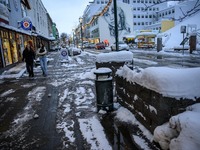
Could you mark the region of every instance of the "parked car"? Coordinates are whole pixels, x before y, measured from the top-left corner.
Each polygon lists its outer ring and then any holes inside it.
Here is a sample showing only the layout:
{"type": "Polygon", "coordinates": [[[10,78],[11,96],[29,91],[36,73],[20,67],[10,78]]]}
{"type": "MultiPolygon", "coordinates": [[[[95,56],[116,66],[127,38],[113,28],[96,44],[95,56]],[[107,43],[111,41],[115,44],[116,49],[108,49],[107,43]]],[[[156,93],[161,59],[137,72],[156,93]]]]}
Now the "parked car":
{"type": "Polygon", "coordinates": [[[95,49],[105,49],[105,47],[104,43],[97,43],[95,47],[95,49]]]}
{"type": "MultiPolygon", "coordinates": [[[[118,44],[118,50],[129,50],[129,46],[124,42],[123,41],[119,41],[118,44]]],[[[116,43],[113,43],[111,46],[111,50],[114,51],[115,50],[116,52],[116,43]]]]}
{"type": "Polygon", "coordinates": [[[77,55],[81,54],[81,49],[79,48],[73,47],[69,47],[68,50],[68,55],[71,56],[77,55]]]}
{"type": "Polygon", "coordinates": [[[89,48],[95,48],[96,44],[92,43],[89,43],[89,48]]]}

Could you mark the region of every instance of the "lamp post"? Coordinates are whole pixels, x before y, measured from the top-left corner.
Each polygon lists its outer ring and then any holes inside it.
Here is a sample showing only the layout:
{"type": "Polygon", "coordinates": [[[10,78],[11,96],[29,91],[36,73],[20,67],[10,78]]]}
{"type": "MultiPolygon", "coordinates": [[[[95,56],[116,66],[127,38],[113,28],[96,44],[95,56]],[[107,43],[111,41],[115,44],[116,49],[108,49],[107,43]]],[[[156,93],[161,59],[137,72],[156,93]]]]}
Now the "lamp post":
{"type": "Polygon", "coordinates": [[[81,31],[81,48],[83,51],[83,37],[82,28],[82,24],[83,18],[81,17],[80,16],[79,20],[81,31]]]}
{"type": "Polygon", "coordinates": [[[74,35],[74,31],[76,30],[72,29],[73,35],[73,40],[72,38],[74,46],[75,48],[75,44],[74,35]]]}
{"type": "Polygon", "coordinates": [[[118,22],[117,17],[117,2],[116,1],[118,0],[114,0],[113,2],[114,8],[114,15],[115,29],[115,38],[116,50],[118,50],[118,24],[117,20],[118,22]]]}

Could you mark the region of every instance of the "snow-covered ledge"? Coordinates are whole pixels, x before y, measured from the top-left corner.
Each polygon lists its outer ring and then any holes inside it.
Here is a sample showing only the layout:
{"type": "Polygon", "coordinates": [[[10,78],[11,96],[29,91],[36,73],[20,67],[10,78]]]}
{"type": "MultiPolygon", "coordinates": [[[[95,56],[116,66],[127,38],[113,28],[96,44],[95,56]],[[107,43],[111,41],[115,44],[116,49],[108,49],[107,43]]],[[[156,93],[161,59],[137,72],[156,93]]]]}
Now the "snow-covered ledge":
{"type": "Polygon", "coordinates": [[[100,63],[111,62],[125,62],[132,61],[133,59],[133,53],[128,51],[120,51],[118,52],[102,53],[97,55],[96,62],[100,63]]]}
{"type": "Polygon", "coordinates": [[[126,64],[128,65],[133,63],[133,53],[128,51],[120,51],[118,52],[102,53],[97,55],[96,60],[96,67],[97,69],[102,67],[106,67],[111,69],[112,71],[113,78],[115,75],[115,73],[117,70],[118,69],[126,64]]]}
{"type": "Polygon", "coordinates": [[[151,67],[144,69],[139,72],[136,70],[132,70],[130,69],[126,66],[125,66],[121,68],[115,73],[119,76],[120,76],[127,79],[126,80],[133,83],[137,83],[142,86],[157,92],[167,97],[172,97],[178,99],[183,98],[191,99],[195,100],[200,97],[200,67],[196,68],[184,68],[178,69],[166,67],[151,67]]]}

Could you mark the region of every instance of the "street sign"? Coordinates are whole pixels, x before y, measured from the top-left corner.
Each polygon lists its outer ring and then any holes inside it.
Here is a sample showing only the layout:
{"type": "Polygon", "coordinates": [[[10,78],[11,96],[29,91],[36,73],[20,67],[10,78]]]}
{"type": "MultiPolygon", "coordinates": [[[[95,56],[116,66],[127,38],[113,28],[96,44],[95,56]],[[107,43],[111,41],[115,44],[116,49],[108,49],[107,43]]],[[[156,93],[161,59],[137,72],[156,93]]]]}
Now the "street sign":
{"type": "Polygon", "coordinates": [[[61,49],[60,51],[60,55],[61,59],[65,59],[68,60],[68,53],[67,49],[61,49]]]}

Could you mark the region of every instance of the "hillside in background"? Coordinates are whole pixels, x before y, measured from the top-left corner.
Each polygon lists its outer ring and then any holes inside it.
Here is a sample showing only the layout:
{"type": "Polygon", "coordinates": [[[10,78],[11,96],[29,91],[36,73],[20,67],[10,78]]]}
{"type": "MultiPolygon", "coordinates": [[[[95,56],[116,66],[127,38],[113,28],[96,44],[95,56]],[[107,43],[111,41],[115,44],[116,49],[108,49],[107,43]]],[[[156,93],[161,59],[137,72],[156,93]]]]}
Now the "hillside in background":
{"type": "MultiPolygon", "coordinates": [[[[160,36],[162,37],[162,41],[164,48],[163,46],[164,51],[165,49],[169,50],[170,49],[174,49],[174,47],[183,47],[179,44],[182,42],[183,38],[183,34],[180,31],[181,26],[186,26],[186,30],[191,34],[191,31],[195,29],[193,27],[193,29],[188,27],[188,25],[196,25],[196,31],[200,33],[200,12],[199,12],[194,15],[184,20],[174,27],[159,35],[160,36]]],[[[197,34],[197,43],[198,41],[197,47],[200,47],[200,38],[197,34]]],[[[189,46],[189,44],[187,41],[186,46],[189,46]]],[[[184,36],[185,37],[186,37],[186,33],[184,36]]]]}

